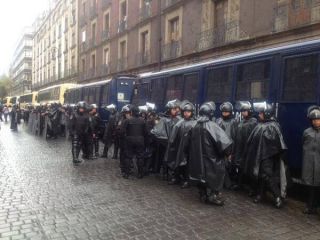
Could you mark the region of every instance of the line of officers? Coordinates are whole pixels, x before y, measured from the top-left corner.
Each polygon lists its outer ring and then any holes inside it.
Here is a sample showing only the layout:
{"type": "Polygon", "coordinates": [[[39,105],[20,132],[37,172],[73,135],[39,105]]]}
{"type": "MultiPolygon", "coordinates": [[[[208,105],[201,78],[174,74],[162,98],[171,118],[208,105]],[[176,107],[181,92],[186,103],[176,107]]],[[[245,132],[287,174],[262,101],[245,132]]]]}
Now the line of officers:
{"type": "MultiPolygon", "coordinates": [[[[102,157],[107,158],[109,150],[113,144],[113,159],[120,158],[120,168],[123,178],[127,179],[133,172],[133,166],[137,165],[138,179],[150,173],[162,173],[170,184],[178,184],[184,189],[195,183],[199,190],[200,201],[221,206],[226,202],[222,193],[223,188],[236,190],[241,189],[247,191],[254,199],[254,203],[260,203],[268,190],[273,195],[275,207],[281,208],[287,193],[289,177],[285,154],[287,149],[280,126],[275,117],[275,110],[274,106],[265,102],[251,104],[247,101],[236,102],[235,108],[229,101],[220,105],[221,118],[215,119],[216,106],[214,102],[205,102],[199,109],[197,114],[194,105],[188,101],[171,100],[167,103],[165,113],[157,114],[154,104],[148,103],[144,106],[125,105],[119,113],[114,105],[107,106],[110,116],[102,138],[104,145],[102,157]]],[[[99,157],[99,140],[101,121],[95,104],[89,106],[84,102],[79,102],[70,117],[69,131],[72,138],[72,148],[73,162],[77,164],[81,163],[79,156],[81,150],[85,159],[93,159],[99,157]]],[[[308,109],[308,117],[312,125],[303,133],[303,157],[302,180],[308,187],[309,195],[305,213],[314,213],[317,205],[316,195],[320,184],[320,107],[314,105],[308,109]]]]}

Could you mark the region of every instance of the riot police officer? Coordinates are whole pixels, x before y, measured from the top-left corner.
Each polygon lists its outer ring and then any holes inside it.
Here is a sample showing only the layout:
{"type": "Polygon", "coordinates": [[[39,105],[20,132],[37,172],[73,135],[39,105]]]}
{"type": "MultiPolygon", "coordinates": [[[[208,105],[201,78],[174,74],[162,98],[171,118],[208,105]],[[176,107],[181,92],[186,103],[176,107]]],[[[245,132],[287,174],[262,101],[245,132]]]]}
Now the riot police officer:
{"type": "Polygon", "coordinates": [[[71,115],[70,122],[70,131],[72,138],[72,148],[73,162],[76,163],[81,163],[81,160],[79,160],[79,156],[81,148],[83,153],[84,158],[89,158],[90,153],[90,149],[89,149],[92,132],[89,114],[88,115],[87,108],[87,103],[82,101],[77,104],[76,111],[71,115]]]}
{"type": "Polygon", "coordinates": [[[135,156],[137,160],[138,172],[138,178],[142,178],[144,175],[144,161],[145,143],[145,139],[147,135],[146,123],[143,119],[139,117],[139,110],[137,106],[132,106],[130,114],[132,116],[124,121],[122,127],[125,139],[125,169],[124,178],[128,178],[130,173],[130,169],[133,158],[135,156]]]}
{"type": "Polygon", "coordinates": [[[273,105],[263,102],[261,103],[255,103],[254,106],[255,110],[259,113],[259,119],[260,123],[255,127],[248,140],[245,152],[246,161],[253,177],[257,182],[256,196],[254,200],[255,203],[259,203],[264,195],[265,191],[269,189],[273,195],[275,200],[275,205],[278,209],[282,206],[283,202],[282,198],[285,197],[287,184],[283,158],[283,154],[287,149],[286,145],[283,138],[280,127],[274,116],[275,111],[273,105]]]}
{"type": "Polygon", "coordinates": [[[106,106],[107,112],[108,110],[110,114],[108,122],[106,126],[105,131],[103,136],[104,148],[102,157],[104,158],[108,158],[108,150],[112,145],[113,143],[114,147],[113,155],[112,159],[118,159],[119,145],[120,138],[119,140],[119,132],[117,132],[117,127],[119,120],[120,117],[118,113],[114,104],[113,104],[106,106]]]}
{"type": "Polygon", "coordinates": [[[95,158],[95,159],[99,157],[99,139],[100,129],[101,119],[98,112],[97,111],[98,108],[96,104],[91,104],[90,107],[90,113],[92,129],[92,137],[93,141],[92,142],[92,146],[91,150],[93,158],[95,158]]]}

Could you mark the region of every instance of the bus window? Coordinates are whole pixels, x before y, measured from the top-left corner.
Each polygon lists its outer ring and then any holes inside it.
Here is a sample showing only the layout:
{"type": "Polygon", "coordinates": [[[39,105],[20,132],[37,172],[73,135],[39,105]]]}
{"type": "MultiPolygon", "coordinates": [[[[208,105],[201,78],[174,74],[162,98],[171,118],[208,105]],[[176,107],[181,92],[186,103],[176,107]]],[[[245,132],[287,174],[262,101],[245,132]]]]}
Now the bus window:
{"type": "Polygon", "coordinates": [[[166,93],[166,102],[175,99],[182,99],[183,81],[183,76],[181,75],[175,75],[177,76],[172,76],[168,78],[166,93]]]}
{"type": "Polygon", "coordinates": [[[96,87],[95,90],[95,104],[99,105],[100,103],[100,87],[96,87]]]}
{"type": "Polygon", "coordinates": [[[208,72],[207,87],[206,100],[209,101],[213,101],[221,103],[222,102],[226,101],[230,101],[230,100],[232,96],[232,85],[233,73],[233,69],[230,65],[230,67],[225,67],[214,69],[210,69],[208,72]]]}
{"type": "Polygon", "coordinates": [[[138,105],[145,105],[149,98],[149,84],[147,83],[141,83],[143,84],[138,84],[134,87],[136,87],[136,89],[134,89],[134,93],[132,101],[133,104],[138,105]]]}
{"type": "Polygon", "coordinates": [[[152,80],[151,98],[151,102],[155,103],[158,107],[158,105],[162,105],[163,101],[163,99],[165,92],[166,83],[166,79],[162,78],[158,78],[160,79],[156,79],[152,80]]]}
{"type": "Polygon", "coordinates": [[[88,89],[89,95],[88,100],[88,104],[94,104],[95,102],[95,98],[94,100],[95,96],[95,88],[90,88],[88,89]]]}
{"type": "Polygon", "coordinates": [[[199,74],[197,73],[192,73],[194,74],[189,74],[184,76],[184,81],[185,79],[184,86],[184,94],[183,92],[184,99],[186,99],[192,102],[192,103],[196,103],[197,102],[198,88],[199,74]]]}
{"type": "Polygon", "coordinates": [[[318,55],[311,55],[309,56],[298,57],[287,59],[285,62],[285,69],[284,76],[283,91],[282,100],[287,101],[291,101],[295,102],[300,101],[306,102],[307,101],[312,101],[310,102],[316,101],[317,96],[316,95],[317,83],[318,61],[318,55]]]}
{"type": "Polygon", "coordinates": [[[101,104],[109,104],[109,83],[107,83],[107,84],[103,86],[102,102],[101,104]]]}
{"type": "Polygon", "coordinates": [[[247,100],[251,99],[256,100],[262,100],[267,98],[269,91],[270,74],[271,68],[270,70],[271,65],[269,60],[264,61],[256,62],[245,64],[243,64],[238,67],[238,74],[237,83],[236,100],[247,100]]]}

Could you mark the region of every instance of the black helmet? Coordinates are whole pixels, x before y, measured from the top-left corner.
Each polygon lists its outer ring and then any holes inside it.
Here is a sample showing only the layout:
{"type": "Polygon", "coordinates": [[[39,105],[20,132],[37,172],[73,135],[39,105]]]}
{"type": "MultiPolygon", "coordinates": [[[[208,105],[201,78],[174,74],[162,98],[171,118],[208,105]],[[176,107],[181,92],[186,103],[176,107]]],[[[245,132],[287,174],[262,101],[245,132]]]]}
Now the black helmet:
{"type": "Polygon", "coordinates": [[[122,107],[121,113],[127,113],[131,111],[130,105],[126,105],[122,107]]]}
{"type": "Polygon", "coordinates": [[[193,112],[195,111],[195,107],[191,102],[187,101],[183,101],[183,102],[180,107],[182,112],[184,111],[188,111],[193,112]]]}
{"type": "Polygon", "coordinates": [[[106,106],[106,110],[111,111],[109,112],[116,111],[116,106],[113,104],[109,104],[111,105],[106,106]]]}
{"type": "Polygon", "coordinates": [[[320,107],[318,106],[312,106],[308,108],[308,117],[310,120],[319,119],[320,119],[320,107]]]}
{"type": "Polygon", "coordinates": [[[229,102],[225,102],[221,104],[220,107],[220,111],[223,112],[233,112],[233,105],[229,102]]]}
{"type": "Polygon", "coordinates": [[[134,105],[133,106],[132,105],[130,109],[131,111],[133,116],[137,116],[135,117],[139,116],[140,111],[138,107],[134,105]]]}
{"type": "Polygon", "coordinates": [[[199,111],[199,115],[202,116],[206,116],[210,118],[212,118],[214,115],[214,113],[216,109],[215,103],[213,102],[207,102],[202,105],[201,106],[199,111]]]}
{"type": "Polygon", "coordinates": [[[167,103],[165,107],[166,107],[167,110],[173,109],[179,107],[180,107],[181,102],[177,99],[173,100],[172,100],[167,103]]]}
{"type": "Polygon", "coordinates": [[[82,108],[86,110],[87,110],[88,106],[86,102],[85,101],[81,101],[77,103],[77,107],[78,109],[82,108]]]}
{"type": "Polygon", "coordinates": [[[274,113],[274,106],[271,104],[265,102],[262,102],[258,103],[254,103],[254,110],[259,113],[264,113],[265,118],[267,119],[271,119],[274,115],[275,111],[274,113]]]}
{"type": "Polygon", "coordinates": [[[90,107],[92,109],[97,109],[98,108],[97,104],[91,104],[90,107]]]}
{"type": "Polygon", "coordinates": [[[235,106],[236,110],[240,112],[242,112],[247,111],[252,112],[252,106],[250,102],[248,101],[238,101],[235,106]]]}
{"type": "Polygon", "coordinates": [[[156,105],[153,103],[146,102],[148,103],[146,103],[147,111],[150,112],[156,112],[156,105]]]}

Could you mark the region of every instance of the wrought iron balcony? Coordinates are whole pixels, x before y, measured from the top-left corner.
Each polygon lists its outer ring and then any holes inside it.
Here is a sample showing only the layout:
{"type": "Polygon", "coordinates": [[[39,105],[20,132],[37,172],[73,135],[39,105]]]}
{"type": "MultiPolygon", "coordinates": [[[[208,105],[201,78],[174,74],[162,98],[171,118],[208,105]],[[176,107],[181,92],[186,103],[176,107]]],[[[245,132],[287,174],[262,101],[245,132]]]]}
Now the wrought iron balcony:
{"type": "Polygon", "coordinates": [[[123,71],[127,69],[127,59],[126,57],[124,58],[118,59],[117,64],[117,70],[118,72],[123,71]]]}
{"type": "Polygon", "coordinates": [[[86,17],[87,16],[84,15],[80,16],[79,23],[80,27],[84,27],[86,24],[86,17]]]}
{"type": "Polygon", "coordinates": [[[103,10],[107,9],[111,4],[111,1],[113,0],[102,0],[101,6],[103,10]]]}
{"type": "Polygon", "coordinates": [[[72,49],[76,47],[76,42],[74,38],[73,39],[71,43],[70,49],[72,49]]]}
{"type": "Polygon", "coordinates": [[[291,2],[291,4],[280,4],[274,8],[274,12],[273,31],[276,32],[284,31],[301,27],[309,25],[320,22],[320,18],[318,12],[316,15],[317,10],[320,6],[320,0],[302,0],[300,1],[296,0],[291,2]]]}
{"type": "Polygon", "coordinates": [[[162,60],[167,60],[177,58],[181,56],[181,41],[173,41],[169,43],[162,46],[162,60]]]}
{"type": "Polygon", "coordinates": [[[89,40],[88,49],[91,49],[96,47],[97,46],[96,39],[97,38],[94,38],[89,40]]]}
{"type": "Polygon", "coordinates": [[[91,68],[88,70],[87,77],[89,79],[94,78],[96,75],[96,69],[95,68],[91,68]]]}
{"type": "Polygon", "coordinates": [[[118,25],[118,33],[121,33],[127,30],[127,19],[126,18],[122,20],[121,20],[118,25]]]}
{"type": "Polygon", "coordinates": [[[96,18],[98,14],[97,13],[97,7],[96,6],[92,6],[90,9],[89,14],[89,16],[91,20],[95,18],[95,16],[96,18]]]}
{"type": "Polygon", "coordinates": [[[143,21],[148,18],[151,17],[151,5],[149,4],[145,4],[141,9],[140,7],[139,13],[139,17],[140,21],[143,21]]]}
{"type": "Polygon", "coordinates": [[[82,53],[86,52],[88,47],[87,48],[87,43],[86,42],[82,42],[80,45],[80,53],[82,53]]]}
{"type": "Polygon", "coordinates": [[[79,75],[79,80],[82,81],[86,80],[87,78],[87,74],[84,72],[80,72],[79,75]]]}
{"type": "Polygon", "coordinates": [[[240,40],[248,38],[248,35],[240,29],[240,27],[239,22],[235,21],[234,21],[218,27],[204,31],[199,34],[199,37],[197,43],[198,51],[201,51],[216,47],[222,46],[228,44],[239,41],[240,40]]]}
{"type": "Polygon", "coordinates": [[[109,29],[105,29],[102,34],[102,41],[106,41],[110,39],[110,34],[109,29]]]}
{"type": "Polygon", "coordinates": [[[139,66],[142,66],[150,63],[150,52],[148,51],[144,51],[146,52],[141,52],[137,54],[137,62],[139,66]]]}
{"type": "Polygon", "coordinates": [[[101,64],[100,71],[100,75],[103,76],[108,75],[110,73],[110,69],[109,64],[103,64],[102,66],[101,64]]]}
{"type": "Polygon", "coordinates": [[[182,2],[182,0],[166,0],[162,1],[165,3],[162,5],[162,8],[163,10],[172,6],[180,2],[182,2]]]}

